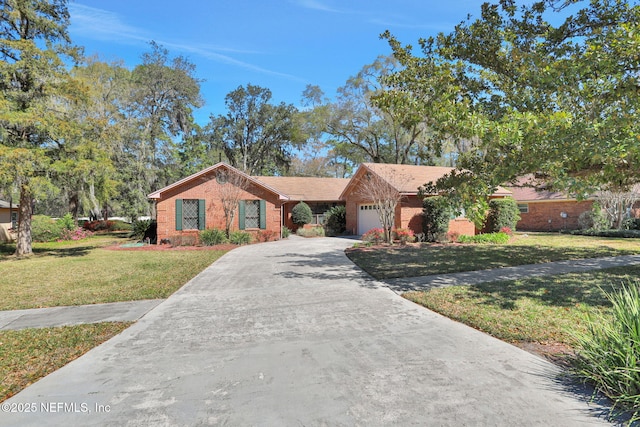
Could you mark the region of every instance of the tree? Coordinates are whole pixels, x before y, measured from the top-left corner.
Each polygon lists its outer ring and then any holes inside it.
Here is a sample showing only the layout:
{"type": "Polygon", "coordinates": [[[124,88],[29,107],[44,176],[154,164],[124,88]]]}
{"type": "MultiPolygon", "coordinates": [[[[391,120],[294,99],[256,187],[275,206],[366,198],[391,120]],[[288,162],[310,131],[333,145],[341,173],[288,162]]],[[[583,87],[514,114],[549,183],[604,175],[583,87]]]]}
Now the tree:
{"type": "Polygon", "coordinates": [[[449,224],[453,210],[444,196],[432,196],[423,198],[423,222],[422,226],[426,241],[433,242],[444,240],[444,238],[449,229],[449,224]]]}
{"type": "Polygon", "coordinates": [[[420,41],[422,56],[414,56],[410,46],[404,47],[387,32],[386,36],[403,68],[390,79],[393,90],[388,92],[389,99],[415,104],[417,109],[436,112],[439,119],[433,123],[434,131],[444,136],[473,141],[471,150],[461,155],[457,164],[460,170],[437,183],[438,189],[449,190],[463,178],[470,178],[466,200],[489,194],[499,185],[529,173],[544,174],[553,189],[571,192],[582,198],[596,189],[627,189],[640,179],[640,171],[635,165],[640,161],[639,124],[637,118],[640,96],[637,71],[640,67],[640,58],[637,53],[640,42],[640,6],[617,0],[609,2],[590,2],[557,26],[550,24],[547,18],[560,19],[556,13],[574,2],[539,1],[527,6],[518,7],[513,0],[501,0],[499,4],[483,4],[480,18],[460,23],[452,33],[420,41]],[[463,175],[464,168],[474,173],[463,175]]]}
{"type": "Polygon", "coordinates": [[[326,117],[326,132],[332,137],[331,142],[336,153],[356,163],[368,161],[378,163],[411,164],[429,164],[439,153],[438,145],[429,129],[429,117],[419,114],[411,108],[384,96],[387,91],[391,89],[387,82],[387,77],[395,71],[398,63],[393,57],[379,57],[371,64],[366,65],[356,76],[350,78],[345,85],[338,89],[338,97],[335,103],[317,106],[315,110],[321,110],[326,117]]]}
{"type": "Polygon", "coordinates": [[[34,199],[37,194],[51,185],[48,175],[52,152],[56,151],[56,145],[64,144],[68,132],[74,132],[72,123],[66,123],[58,113],[58,107],[68,102],[80,102],[81,93],[67,73],[63,58],[77,58],[77,50],[72,47],[68,34],[69,16],[66,0],[34,0],[30,2],[7,0],[0,7],[0,119],[1,126],[0,137],[0,162],[3,166],[0,178],[5,185],[14,181],[20,192],[18,234],[16,256],[31,255],[31,218],[34,199]]]}
{"type": "Polygon", "coordinates": [[[392,233],[395,223],[395,214],[397,205],[401,202],[402,196],[396,188],[402,188],[404,183],[409,179],[405,176],[392,176],[384,174],[380,175],[377,173],[367,172],[358,180],[357,189],[357,194],[365,201],[374,205],[379,217],[380,222],[384,231],[384,240],[388,243],[392,242],[392,233]],[[391,185],[392,181],[396,186],[391,185]]]}
{"type": "Polygon", "coordinates": [[[270,103],[272,95],[270,90],[249,84],[246,88],[242,86],[226,95],[225,101],[228,111],[226,116],[211,117],[207,130],[209,140],[220,147],[231,165],[250,175],[263,175],[286,171],[291,163],[292,149],[301,145],[304,140],[297,118],[297,109],[292,105],[283,104],[275,105],[270,103]]]}
{"type": "Polygon", "coordinates": [[[596,198],[599,203],[599,205],[606,215],[609,224],[609,228],[622,229],[624,225],[624,220],[628,218],[633,207],[640,199],[640,195],[638,186],[636,186],[629,191],[601,191],[596,194],[596,198]]]}
{"type": "Polygon", "coordinates": [[[227,238],[230,238],[231,229],[235,218],[235,213],[242,198],[250,183],[248,177],[243,174],[235,173],[225,169],[216,172],[216,180],[218,184],[217,195],[223,210],[225,221],[225,231],[227,238]]]}

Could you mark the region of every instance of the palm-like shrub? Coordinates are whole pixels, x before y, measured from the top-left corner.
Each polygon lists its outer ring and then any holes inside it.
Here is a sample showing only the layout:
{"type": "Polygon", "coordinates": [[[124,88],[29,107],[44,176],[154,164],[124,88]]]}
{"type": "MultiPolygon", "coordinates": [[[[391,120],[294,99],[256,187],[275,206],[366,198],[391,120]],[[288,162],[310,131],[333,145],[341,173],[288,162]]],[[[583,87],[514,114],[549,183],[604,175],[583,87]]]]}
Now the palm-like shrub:
{"type": "Polygon", "coordinates": [[[227,242],[226,232],[223,230],[215,228],[203,230],[199,232],[199,239],[202,244],[206,246],[211,246],[221,244],[227,242]]]}
{"type": "Polygon", "coordinates": [[[633,412],[633,419],[640,419],[640,293],[639,289],[640,281],[629,283],[617,291],[605,293],[612,305],[612,312],[609,316],[600,313],[587,317],[587,332],[576,334],[577,344],[577,353],[574,360],[575,372],[614,402],[614,408],[629,409],[633,412]]]}

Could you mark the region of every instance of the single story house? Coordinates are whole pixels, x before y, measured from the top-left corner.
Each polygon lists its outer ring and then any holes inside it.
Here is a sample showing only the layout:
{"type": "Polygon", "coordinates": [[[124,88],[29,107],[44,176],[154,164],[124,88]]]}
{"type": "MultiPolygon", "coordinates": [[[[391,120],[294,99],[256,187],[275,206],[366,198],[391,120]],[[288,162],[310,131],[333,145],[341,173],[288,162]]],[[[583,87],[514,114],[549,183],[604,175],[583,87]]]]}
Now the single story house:
{"type": "Polygon", "coordinates": [[[546,231],[575,230],[580,228],[578,219],[582,213],[592,210],[594,199],[578,200],[574,197],[565,193],[546,190],[544,185],[532,176],[527,176],[519,179],[514,186],[504,186],[511,192],[518,205],[521,218],[515,227],[520,231],[546,231]]]}
{"type": "MultiPolygon", "coordinates": [[[[369,173],[378,176],[402,196],[401,203],[397,206],[395,216],[395,228],[409,228],[419,234],[422,230],[422,203],[418,195],[418,187],[430,181],[435,181],[453,168],[441,167],[363,163],[351,179],[302,177],[250,176],[225,163],[221,162],[154,192],[147,196],[156,201],[158,243],[175,236],[196,235],[198,231],[210,228],[225,228],[224,199],[232,195],[237,204],[231,229],[247,230],[254,233],[265,232],[279,236],[283,225],[293,230],[294,226],[291,220],[291,209],[302,200],[312,208],[315,223],[322,224],[324,212],[334,205],[345,205],[347,214],[347,233],[362,234],[372,228],[380,227],[379,218],[371,200],[367,200],[359,189],[369,173]]],[[[473,224],[464,217],[451,219],[450,229],[461,234],[476,234],[473,224]]],[[[495,197],[510,196],[509,192],[500,188],[495,197]]]]}
{"type": "Polygon", "coordinates": [[[6,201],[0,200],[0,242],[10,242],[15,240],[17,235],[18,211],[18,205],[6,201]]]}

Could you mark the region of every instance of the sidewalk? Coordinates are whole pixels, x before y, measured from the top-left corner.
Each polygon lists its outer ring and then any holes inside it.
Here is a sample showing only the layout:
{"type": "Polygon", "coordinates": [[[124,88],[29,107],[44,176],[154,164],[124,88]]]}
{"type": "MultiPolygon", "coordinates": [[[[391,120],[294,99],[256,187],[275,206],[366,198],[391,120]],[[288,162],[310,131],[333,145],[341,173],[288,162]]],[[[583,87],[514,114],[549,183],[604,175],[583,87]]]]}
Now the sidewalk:
{"type": "Polygon", "coordinates": [[[589,271],[640,264],[640,255],[622,256],[567,261],[562,261],[485,270],[425,276],[408,278],[388,279],[383,281],[396,293],[401,293],[409,291],[425,291],[433,288],[458,285],[472,285],[485,282],[491,282],[505,280],[514,280],[522,278],[538,276],[550,276],[569,273],[589,271]]]}
{"type": "Polygon", "coordinates": [[[147,300],[75,306],[69,306],[33,309],[0,311],[0,330],[14,330],[30,328],[38,328],[64,326],[90,323],[109,322],[136,321],[165,300],[159,299],[147,300]]]}

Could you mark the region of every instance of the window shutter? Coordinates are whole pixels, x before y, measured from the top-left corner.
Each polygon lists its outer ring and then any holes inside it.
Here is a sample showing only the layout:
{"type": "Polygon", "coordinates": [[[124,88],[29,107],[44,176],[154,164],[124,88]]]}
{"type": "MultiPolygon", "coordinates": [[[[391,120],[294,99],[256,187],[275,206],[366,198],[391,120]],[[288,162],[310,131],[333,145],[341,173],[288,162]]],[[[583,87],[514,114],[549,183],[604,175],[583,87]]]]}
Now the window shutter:
{"type": "Polygon", "coordinates": [[[204,199],[199,199],[198,202],[198,226],[199,230],[205,230],[206,228],[206,204],[204,199]]]}
{"type": "Polygon", "coordinates": [[[266,201],[264,200],[260,200],[259,203],[259,228],[262,229],[266,229],[266,201]]]}
{"type": "Polygon", "coordinates": [[[239,225],[239,229],[243,230],[246,228],[245,225],[245,202],[240,200],[238,210],[239,225]]]}
{"type": "Polygon", "coordinates": [[[183,203],[182,199],[176,199],[175,213],[176,223],[176,230],[182,230],[183,215],[182,211],[183,203]]]}

